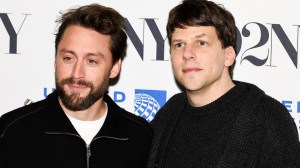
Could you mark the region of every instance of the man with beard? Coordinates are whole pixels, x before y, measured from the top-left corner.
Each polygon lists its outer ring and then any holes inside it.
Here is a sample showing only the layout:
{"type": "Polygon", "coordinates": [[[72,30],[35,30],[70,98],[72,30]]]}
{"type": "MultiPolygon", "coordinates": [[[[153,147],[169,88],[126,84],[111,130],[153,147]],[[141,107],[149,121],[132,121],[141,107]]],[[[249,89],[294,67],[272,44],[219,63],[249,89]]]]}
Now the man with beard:
{"type": "Polygon", "coordinates": [[[120,72],[122,58],[126,55],[127,37],[125,32],[124,19],[118,12],[113,9],[96,4],[92,4],[69,10],[58,20],[60,26],[56,35],[55,46],[56,53],[55,62],[55,72],[56,90],[43,100],[15,110],[3,115],[0,120],[0,168],[12,167],[35,168],[81,168],[86,167],[90,168],[99,167],[113,168],[120,167],[140,168],[145,167],[152,138],[152,131],[145,120],[126,111],[115,104],[106,93],[110,78],[115,78],[120,72]]]}

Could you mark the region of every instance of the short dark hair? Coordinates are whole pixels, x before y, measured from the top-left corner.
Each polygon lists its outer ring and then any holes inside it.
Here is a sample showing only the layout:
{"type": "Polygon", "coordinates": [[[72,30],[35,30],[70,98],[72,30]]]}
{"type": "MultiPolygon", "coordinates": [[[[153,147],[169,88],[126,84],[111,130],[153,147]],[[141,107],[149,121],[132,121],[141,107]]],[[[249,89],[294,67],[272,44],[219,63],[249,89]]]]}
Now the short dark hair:
{"type": "MultiPolygon", "coordinates": [[[[223,48],[231,46],[236,50],[236,35],[235,20],[232,14],[222,6],[215,3],[211,1],[203,0],[183,0],[182,3],[174,7],[169,13],[168,23],[166,27],[168,40],[169,44],[171,44],[172,36],[173,31],[174,32],[175,28],[184,28],[187,26],[211,26],[215,27],[218,38],[221,42],[223,48]]],[[[234,64],[229,67],[229,73],[232,78],[234,64]]]]}
{"type": "Polygon", "coordinates": [[[127,36],[125,31],[125,27],[124,18],[121,14],[114,9],[97,4],[92,4],[84,6],[75,9],[69,9],[66,13],[62,14],[60,18],[56,20],[57,23],[61,23],[56,34],[55,45],[55,52],[57,52],[58,45],[67,27],[73,25],[77,25],[94,30],[102,34],[109,35],[111,36],[110,50],[112,54],[113,58],[113,63],[117,62],[119,59],[123,59],[126,54],[127,44],[127,36]]]}

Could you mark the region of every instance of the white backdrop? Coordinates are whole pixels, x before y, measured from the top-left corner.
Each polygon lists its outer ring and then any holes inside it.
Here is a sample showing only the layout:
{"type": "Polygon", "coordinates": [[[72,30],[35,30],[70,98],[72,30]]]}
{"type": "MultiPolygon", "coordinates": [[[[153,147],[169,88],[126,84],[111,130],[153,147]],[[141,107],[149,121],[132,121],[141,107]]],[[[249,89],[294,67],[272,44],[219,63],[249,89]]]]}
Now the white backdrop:
{"type": "MultiPolygon", "coordinates": [[[[29,98],[34,101],[39,101],[52,91],[55,86],[54,81],[54,42],[57,25],[55,21],[59,15],[59,11],[63,11],[69,8],[92,3],[97,3],[115,8],[126,18],[136,36],[131,35],[128,41],[128,52],[123,62],[121,75],[118,82],[109,88],[109,94],[120,106],[139,115],[145,115],[143,109],[139,108],[141,102],[150,102],[158,106],[148,105],[153,107],[151,116],[154,116],[157,109],[163,105],[166,100],[179,91],[173,77],[169,59],[169,47],[166,38],[165,26],[169,10],[181,1],[179,0],[103,0],[99,1],[83,0],[51,0],[46,1],[32,0],[21,1],[17,0],[0,0],[0,83],[0,115],[24,105],[25,100],[29,98]],[[144,97],[148,96],[147,101],[144,97]]],[[[236,65],[234,73],[234,79],[256,84],[268,94],[284,104],[294,118],[299,131],[300,109],[300,85],[298,61],[300,13],[299,7],[300,1],[292,0],[279,1],[259,0],[246,1],[236,0],[217,0],[235,15],[238,30],[241,38],[239,42],[240,46],[236,60],[236,65]]]]}

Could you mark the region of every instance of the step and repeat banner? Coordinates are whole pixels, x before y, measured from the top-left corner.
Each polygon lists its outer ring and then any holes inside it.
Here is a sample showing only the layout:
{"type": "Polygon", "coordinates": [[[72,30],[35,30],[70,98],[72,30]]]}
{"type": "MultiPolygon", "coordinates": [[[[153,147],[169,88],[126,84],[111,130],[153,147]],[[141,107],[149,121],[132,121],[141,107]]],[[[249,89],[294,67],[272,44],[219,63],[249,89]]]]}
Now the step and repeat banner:
{"type": "MultiPolygon", "coordinates": [[[[0,81],[0,115],[19,107],[23,106],[27,99],[35,102],[44,98],[55,89],[54,76],[54,42],[57,25],[55,21],[60,15],[59,13],[71,8],[92,3],[97,3],[117,9],[126,19],[128,37],[128,50],[122,66],[122,70],[117,82],[110,86],[109,94],[117,104],[131,112],[144,117],[147,121],[151,121],[157,112],[171,96],[180,91],[173,77],[170,62],[169,47],[166,37],[165,27],[169,10],[182,1],[179,0],[96,0],[51,0],[46,1],[32,0],[0,0],[0,81]]],[[[296,0],[275,1],[261,0],[242,1],[238,0],[220,0],[215,1],[222,4],[235,15],[238,32],[238,43],[236,65],[234,72],[234,79],[255,84],[286,106],[300,130],[300,74],[298,57],[299,53],[300,1],[296,0]]]]}

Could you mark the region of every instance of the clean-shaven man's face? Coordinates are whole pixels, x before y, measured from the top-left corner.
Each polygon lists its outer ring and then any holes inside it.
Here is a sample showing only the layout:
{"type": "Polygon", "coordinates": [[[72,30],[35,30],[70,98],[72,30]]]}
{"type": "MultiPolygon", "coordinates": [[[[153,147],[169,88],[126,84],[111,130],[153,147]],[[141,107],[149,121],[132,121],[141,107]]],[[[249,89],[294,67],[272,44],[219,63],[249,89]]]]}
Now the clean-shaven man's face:
{"type": "Polygon", "coordinates": [[[227,48],[222,48],[221,42],[218,38],[215,28],[212,26],[198,26],[192,27],[188,26],[183,29],[179,28],[175,28],[175,30],[172,35],[171,46],[171,59],[173,71],[177,81],[183,85],[188,93],[193,93],[201,90],[206,87],[212,86],[219,81],[224,73],[228,73],[228,68],[232,63],[228,62],[226,56],[226,52],[227,48]]]}

